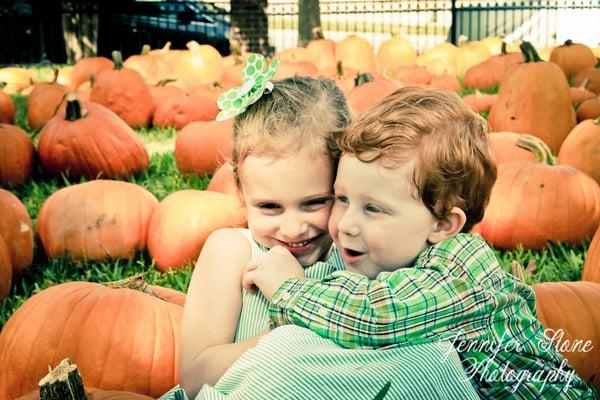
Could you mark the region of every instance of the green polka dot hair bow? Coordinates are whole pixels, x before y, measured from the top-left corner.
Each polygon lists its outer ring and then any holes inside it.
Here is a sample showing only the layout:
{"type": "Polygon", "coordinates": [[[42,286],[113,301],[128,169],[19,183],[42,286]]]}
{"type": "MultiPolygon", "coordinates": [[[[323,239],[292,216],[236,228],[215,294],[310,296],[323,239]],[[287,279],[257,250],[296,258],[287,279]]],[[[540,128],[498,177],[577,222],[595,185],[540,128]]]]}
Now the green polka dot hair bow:
{"type": "Polygon", "coordinates": [[[243,70],[243,86],[231,89],[220,95],[217,102],[218,106],[221,111],[216,118],[217,121],[222,121],[235,116],[245,111],[247,107],[256,102],[265,92],[270,93],[273,88],[273,84],[270,80],[276,73],[279,63],[279,58],[272,61],[265,70],[266,61],[263,55],[257,54],[250,56],[243,70]]]}

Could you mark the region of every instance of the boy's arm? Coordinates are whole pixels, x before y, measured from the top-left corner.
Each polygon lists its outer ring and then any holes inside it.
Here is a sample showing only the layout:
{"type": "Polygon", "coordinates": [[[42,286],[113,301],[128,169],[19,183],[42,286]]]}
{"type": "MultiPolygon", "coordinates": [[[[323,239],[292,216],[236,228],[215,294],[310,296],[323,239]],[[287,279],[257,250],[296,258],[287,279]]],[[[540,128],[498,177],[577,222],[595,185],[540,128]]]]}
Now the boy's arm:
{"type": "Polygon", "coordinates": [[[306,279],[289,279],[278,288],[271,300],[270,317],[274,325],[293,324],[306,327],[344,347],[374,348],[407,342],[448,339],[458,332],[463,335],[476,334],[487,327],[494,303],[492,298],[466,279],[459,279],[439,268],[402,268],[390,273],[383,273],[375,280],[370,281],[364,276],[343,271],[337,271],[322,281],[306,279]]]}

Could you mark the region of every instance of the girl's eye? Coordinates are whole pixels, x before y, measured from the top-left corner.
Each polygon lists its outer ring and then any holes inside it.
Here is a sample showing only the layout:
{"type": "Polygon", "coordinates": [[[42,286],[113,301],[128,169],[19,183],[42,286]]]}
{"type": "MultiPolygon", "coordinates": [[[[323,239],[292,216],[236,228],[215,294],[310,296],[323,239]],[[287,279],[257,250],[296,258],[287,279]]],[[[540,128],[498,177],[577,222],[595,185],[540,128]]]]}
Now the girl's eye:
{"type": "Polygon", "coordinates": [[[305,203],[305,206],[310,208],[311,207],[316,207],[324,205],[328,203],[330,199],[331,198],[319,198],[317,199],[313,199],[305,203]]]}
{"type": "Polygon", "coordinates": [[[381,209],[375,205],[371,204],[368,204],[365,208],[366,211],[372,213],[380,213],[381,211],[381,209]]]}

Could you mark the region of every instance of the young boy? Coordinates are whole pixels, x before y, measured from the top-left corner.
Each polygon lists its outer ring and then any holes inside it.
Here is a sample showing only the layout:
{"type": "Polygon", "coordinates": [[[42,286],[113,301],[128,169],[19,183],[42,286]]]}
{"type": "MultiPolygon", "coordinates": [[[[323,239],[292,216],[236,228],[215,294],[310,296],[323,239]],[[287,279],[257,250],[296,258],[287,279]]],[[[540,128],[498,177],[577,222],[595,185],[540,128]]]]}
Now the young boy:
{"type": "Polygon", "coordinates": [[[274,325],[293,324],[306,327],[346,348],[381,348],[450,339],[458,352],[466,372],[481,398],[554,399],[593,399],[594,392],[572,369],[545,336],[543,327],[536,318],[533,290],[502,270],[493,251],[480,236],[467,233],[482,217],[497,173],[487,138],[487,124],[453,93],[422,87],[405,87],[392,94],[361,116],[349,130],[337,139],[341,155],[334,187],[335,199],[329,224],[330,232],[343,257],[347,270],[335,272],[323,280],[306,279],[297,262],[284,248],[276,247],[264,258],[249,266],[243,278],[243,286],[250,290],[256,285],[271,302],[270,316],[274,325]]]}

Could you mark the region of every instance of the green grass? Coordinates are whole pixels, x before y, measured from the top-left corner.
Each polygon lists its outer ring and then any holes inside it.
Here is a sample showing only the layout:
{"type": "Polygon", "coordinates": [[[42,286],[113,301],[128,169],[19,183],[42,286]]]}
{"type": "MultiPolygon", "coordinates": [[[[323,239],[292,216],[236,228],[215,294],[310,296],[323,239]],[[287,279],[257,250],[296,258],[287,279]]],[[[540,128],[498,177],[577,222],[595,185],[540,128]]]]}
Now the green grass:
{"type": "MultiPolygon", "coordinates": [[[[84,263],[67,259],[53,260],[46,259],[41,248],[35,243],[33,264],[19,282],[15,282],[8,298],[0,302],[0,328],[4,325],[10,316],[25,300],[41,290],[56,284],[71,281],[81,281],[104,282],[118,280],[139,273],[144,273],[146,280],[150,283],[187,291],[193,266],[167,273],[162,273],[156,270],[153,262],[147,252],[139,252],[132,260],[114,260],[84,263]]],[[[579,281],[589,241],[577,246],[561,244],[551,244],[548,249],[540,251],[526,251],[519,249],[512,251],[497,251],[502,267],[510,273],[512,260],[516,260],[526,268],[524,281],[531,283],[550,281],[579,281]]],[[[152,155],[149,169],[145,172],[127,179],[146,188],[160,200],[175,191],[186,189],[205,189],[209,181],[209,177],[183,176],[178,172],[175,162],[173,148],[176,133],[175,129],[164,129],[154,128],[137,131],[149,147],[154,146],[163,150],[152,155]]],[[[85,180],[70,180],[64,176],[52,178],[45,177],[39,170],[32,180],[16,188],[9,188],[25,205],[34,223],[44,200],[57,190],[85,180]]],[[[26,98],[22,96],[13,96],[17,106],[17,124],[29,132],[26,120],[26,98]]],[[[473,90],[465,89],[461,94],[469,94],[473,90]]]]}

